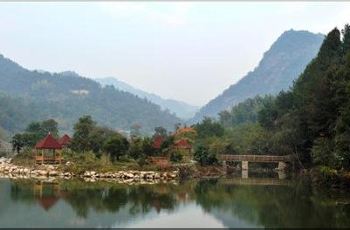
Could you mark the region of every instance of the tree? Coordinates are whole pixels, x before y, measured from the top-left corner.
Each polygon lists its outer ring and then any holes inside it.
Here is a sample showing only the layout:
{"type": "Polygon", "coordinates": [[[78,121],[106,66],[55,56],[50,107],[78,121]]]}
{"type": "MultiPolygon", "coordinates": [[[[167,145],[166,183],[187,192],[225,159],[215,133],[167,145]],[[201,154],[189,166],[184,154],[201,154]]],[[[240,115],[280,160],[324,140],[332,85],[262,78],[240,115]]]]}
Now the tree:
{"type": "Polygon", "coordinates": [[[199,138],[203,138],[213,136],[219,136],[217,137],[223,136],[224,132],[224,129],[220,123],[208,117],[205,117],[201,123],[197,123],[194,127],[197,132],[199,138]]]}
{"type": "Polygon", "coordinates": [[[54,119],[50,119],[48,120],[44,120],[46,121],[41,122],[40,126],[40,130],[42,134],[42,136],[46,136],[49,132],[50,133],[56,138],[58,137],[58,124],[54,119]]]}
{"type": "Polygon", "coordinates": [[[91,116],[84,116],[80,118],[79,118],[78,122],[74,125],[74,132],[72,140],[70,144],[71,148],[75,151],[80,151],[84,152],[90,150],[91,148],[90,136],[92,131],[93,131],[96,126],[96,122],[92,120],[91,116]]]}
{"type": "Polygon", "coordinates": [[[20,134],[15,134],[12,138],[11,142],[13,150],[14,151],[16,151],[17,153],[21,153],[20,152],[24,146],[25,144],[23,138],[24,137],[20,134]]]}
{"type": "Polygon", "coordinates": [[[90,148],[98,157],[101,155],[101,151],[103,150],[103,145],[106,139],[116,134],[116,132],[106,127],[101,127],[95,126],[90,132],[88,136],[89,144],[88,144],[90,148]]]}
{"type": "Polygon", "coordinates": [[[156,152],[156,151],[153,147],[153,142],[151,138],[147,137],[146,136],[143,140],[142,146],[143,150],[143,153],[147,156],[153,156],[156,152]]]}
{"type": "Polygon", "coordinates": [[[167,131],[164,127],[158,126],[160,127],[156,127],[154,130],[155,132],[153,136],[155,137],[156,136],[160,136],[166,138],[167,136],[167,131]]]}
{"type": "Polygon", "coordinates": [[[103,147],[104,151],[105,151],[110,154],[111,159],[112,161],[119,160],[120,156],[126,154],[129,147],[129,144],[126,138],[119,134],[115,134],[107,139],[104,144],[103,147]]]}
{"type": "Polygon", "coordinates": [[[143,139],[141,138],[133,138],[130,144],[129,150],[129,154],[132,158],[136,160],[144,157],[143,146],[143,139]]]}
{"type": "Polygon", "coordinates": [[[208,165],[212,165],[218,162],[218,160],[215,155],[215,154],[209,152],[209,149],[203,145],[198,145],[196,149],[194,155],[194,159],[198,162],[203,166],[208,165]]]}
{"type": "Polygon", "coordinates": [[[348,52],[350,51],[350,25],[348,24],[347,23],[342,31],[343,39],[343,49],[344,55],[348,52]]]}

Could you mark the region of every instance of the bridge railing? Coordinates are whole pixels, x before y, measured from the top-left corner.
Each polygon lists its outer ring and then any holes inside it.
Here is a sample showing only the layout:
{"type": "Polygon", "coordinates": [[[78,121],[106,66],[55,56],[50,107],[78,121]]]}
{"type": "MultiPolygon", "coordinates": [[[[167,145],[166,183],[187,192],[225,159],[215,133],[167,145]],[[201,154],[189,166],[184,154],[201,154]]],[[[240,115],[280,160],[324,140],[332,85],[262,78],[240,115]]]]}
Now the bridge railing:
{"type": "Polygon", "coordinates": [[[219,155],[219,159],[223,161],[239,161],[258,162],[290,162],[292,159],[290,155],[275,156],[273,155],[236,155],[222,154],[224,155],[219,155]]]}

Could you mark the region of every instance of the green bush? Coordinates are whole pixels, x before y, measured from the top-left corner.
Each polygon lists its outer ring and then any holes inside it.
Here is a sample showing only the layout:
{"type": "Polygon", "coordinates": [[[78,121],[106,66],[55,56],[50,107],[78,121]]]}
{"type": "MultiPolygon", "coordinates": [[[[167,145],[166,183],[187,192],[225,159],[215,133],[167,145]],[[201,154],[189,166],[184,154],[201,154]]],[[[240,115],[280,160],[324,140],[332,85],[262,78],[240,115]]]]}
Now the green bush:
{"type": "Polygon", "coordinates": [[[182,156],[181,152],[177,151],[172,151],[170,154],[170,161],[177,163],[182,161],[183,159],[183,154],[182,156]]]}
{"type": "Polygon", "coordinates": [[[218,163],[218,159],[217,159],[215,154],[214,153],[210,153],[208,148],[206,146],[200,145],[196,148],[194,155],[194,159],[203,166],[208,165],[213,165],[218,163]]]}

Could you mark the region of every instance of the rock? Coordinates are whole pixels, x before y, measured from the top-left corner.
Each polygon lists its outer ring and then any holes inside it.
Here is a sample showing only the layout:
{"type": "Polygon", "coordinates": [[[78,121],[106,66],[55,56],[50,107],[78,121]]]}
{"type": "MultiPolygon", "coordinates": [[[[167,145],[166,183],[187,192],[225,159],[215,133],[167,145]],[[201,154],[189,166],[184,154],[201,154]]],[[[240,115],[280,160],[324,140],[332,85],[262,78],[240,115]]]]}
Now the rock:
{"type": "Polygon", "coordinates": [[[155,179],[159,179],[161,177],[159,173],[155,173],[154,176],[155,179]]]}
{"type": "Polygon", "coordinates": [[[134,174],[130,173],[126,173],[125,172],[124,177],[129,178],[134,178],[134,174]]]}
{"type": "Polygon", "coordinates": [[[54,170],[56,168],[54,166],[50,165],[48,165],[47,168],[49,170],[54,170]]]}
{"type": "Polygon", "coordinates": [[[47,176],[48,174],[48,172],[44,170],[39,170],[38,173],[40,176],[47,176]]]}
{"type": "Polygon", "coordinates": [[[49,171],[49,176],[58,176],[59,174],[59,172],[57,171],[49,171]]]}

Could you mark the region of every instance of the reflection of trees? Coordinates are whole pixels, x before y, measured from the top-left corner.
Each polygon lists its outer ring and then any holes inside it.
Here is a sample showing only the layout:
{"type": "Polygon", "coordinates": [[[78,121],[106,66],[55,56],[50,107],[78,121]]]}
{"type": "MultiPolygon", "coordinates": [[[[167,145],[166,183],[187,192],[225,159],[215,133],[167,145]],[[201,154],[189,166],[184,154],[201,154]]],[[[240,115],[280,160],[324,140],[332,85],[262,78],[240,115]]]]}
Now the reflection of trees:
{"type": "Polygon", "coordinates": [[[151,208],[155,208],[158,213],[163,209],[169,210],[173,210],[177,202],[173,193],[169,192],[163,193],[165,192],[159,192],[159,186],[139,186],[137,187],[131,187],[129,195],[129,200],[132,204],[131,212],[135,213],[140,212],[144,213],[149,212],[151,208]]]}
{"type": "Polygon", "coordinates": [[[52,189],[53,185],[49,183],[43,183],[40,194],[36,190],[37,183],[33,181],[25,182],[13,182],[11,185],[11,198],[18,201],[31,202],[39,201],[39,203],[46,203],[50,202],[50,207],[43,206],[47,211],[58,199],[62,199],[71,206],[79,217],[87,218],[90,209],[96,212],[108,212],[115,213],[127,205],[130,206],[129,214],[136,215],[140,213],[146,214],[154,208],[158,213],[162,210],[173,210],[177,203],[176,194],[171,191],[177,186],[169,185],[133,185],[133,186],[103,183],[87,183],[76,181],[62,182],[59,186],[59,193],[52,189]]]}
{"type": "MultiPolygon", "coordinates": [[[[255,224],[267,227],[333,227],[350,226],[350,222],[349,218],[350,213],[350,209],[349,205],[341,207],[335,206],[334,201],[327,204],[322,204],[321,200],[315,201],[315,197],[321,197],[314,193],[309,183],[302,183],[296,184],[292,187],[284,186],[244,186],[224,185],[220,184],[215,181],[203,181],[197,184],[196,193],[196,201],[208,212],[220,211],[225,213],[230,212],[235,216],[255,224]]],[[[323,198],[330,201],[329,195],[323,198]]]]}
{"type": "Polygon", "coordinates": [[[333,192],[327,193],[313,189],[308,181],[300,181],[292,186],[269,186],[229,185],[221,183],[220,180],[203,180],[198,182],[188,181],[178,185],[168,184],[146,185],[125,185],[101,182],[93,183],[88,183],[77,181],[64,181],[58,184],[43,184],[39,188],[37,183],[28,181],[11,182],[11,199],[18,202],[33,203],[37,202],[48,212],[58,199],[63,200],[72,207],[78,216],[87,218],[90,211],[102,213],[102,212],[117,213],[126,207],[130,215],[134,216],[146,214],[154,210],[158,212],[164,211],[173,211],[182,202],[194,201],[206,211],[224,222],[225,226],[230,226],[230,218],[221,217],[220,213],[240,219],[259,226],[272,227],[339,227],[350,226],[350,200],[346,196],[340,197],[333,192]]]}

